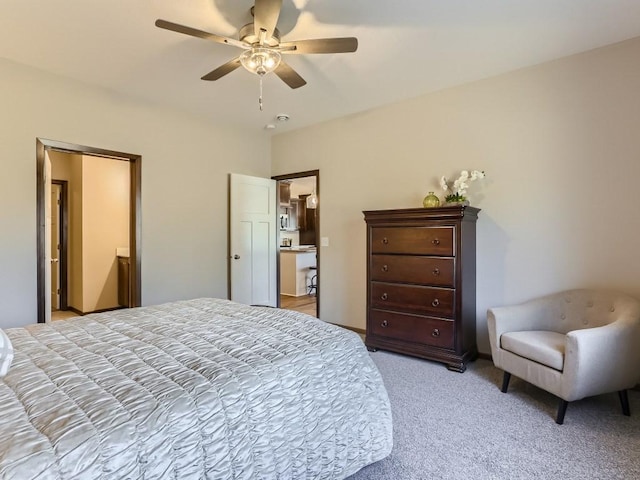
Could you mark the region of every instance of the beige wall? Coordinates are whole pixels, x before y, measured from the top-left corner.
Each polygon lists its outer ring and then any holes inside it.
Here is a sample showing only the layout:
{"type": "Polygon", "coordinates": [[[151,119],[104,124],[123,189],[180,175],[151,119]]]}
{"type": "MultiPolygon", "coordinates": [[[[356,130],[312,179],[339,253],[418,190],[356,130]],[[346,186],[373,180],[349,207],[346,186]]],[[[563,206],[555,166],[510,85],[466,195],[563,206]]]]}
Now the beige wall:
{"type": "Polygon", "coordinates": [[[51,162],[52,180],[64,180],[68,182],[71,180],[72,170],[72,164],[74,157],[80,157],[79,155],[51,150],[46,152],[51,162]]]}
{"type": "Polygon", "coordinates": [[[473,185],[469,193],[473,205],[481,208],[477,238],[477,326],[480,351],[489,352],[485,312],[488,307],[518,302],[547,292],[576,287],[612,287],[640,297],[640,263],[634,257],[640,238],[637,185],[640,174],[640,61],[640,37],[620,44],[417,98],[398,104],[276,136],[272,142],[272,175],[319,168],[321,179],[321,235],[329,237],[331,246],[321,248],[321,319],[364,329],[366,296],[365,227],[361,210],[418,207],[429,190],[437,190],[437,177],[457,174],[462,168],[485,169],[489,177],[473,185]]]}
{"type": "Polygon", "coordinates": [[[71,175],[68,187],[69,209],[69,232],[68,247],[69,256],[68,273],[68,305],[81,312],[83,311],[84,292],[82,279],[84,271],[83,266],[83,233],[82,229],[83,207],[83,168],[82,155],[76,154],[70,155],[71,175]]]}
{"type": "Polygon", "coordinates": [[[0,103],[5,114],[0,117],[0,165],[4,180],[0,195],[0,300],[0,327],[17,326],[36,322],[36,173],[35,146],[37,137],[142,155],[142,301],[144,305],[200,296],[227,296],[227,197],[229,172],[268,177],[270,173],[269,140],[266,134],[249,135],[243,130],[214,125],[201,118],[131,100],[132,99],[0,59],[0,103]]]}
{"type": "Polygon", "coordinates": [[[315,188],[315,177],[304,177],[300,179],[292,179],[290,189],[291,198],[297,198],[301,195],[311,194],[315,188]]]}
{"type": "Polygon", "coordinates": [[[129,214],[130,162],[91,156],[82,156],[83,169],[82,228],[83,301],[81,311],[87,312],[118,307],[118,284],[116,248],[129,246],[129,214]]]}

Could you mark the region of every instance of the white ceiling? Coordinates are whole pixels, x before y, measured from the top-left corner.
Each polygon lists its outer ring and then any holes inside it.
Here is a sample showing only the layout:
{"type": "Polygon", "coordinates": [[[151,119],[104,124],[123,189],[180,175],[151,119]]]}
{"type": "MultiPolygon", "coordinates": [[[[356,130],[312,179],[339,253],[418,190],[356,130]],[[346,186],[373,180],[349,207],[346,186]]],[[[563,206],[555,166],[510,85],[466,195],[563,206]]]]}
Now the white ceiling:
{"type": "Polygon", "coordinates": [[[640,0],[285,0],[278,25],[283,41],[353,35],[359,39],[358,52],[345,54],[287,56],[287,61],[309,84],[293,91],[272,74],[264,79],[264,112],[258,111],[258,79],[241,68],[213,83],[200,80],[201,76],[238,55],[240,49],[160,29],[153,24],[159,18],[234,38],[240,26],[250,22],[251,0],[3,0],[0,4],[0,57],[148,101],[204,115],[217,123],[225,123],[255,131],[270,123],[278,124],[275,133],[362,111],[426,93],[635,37],[640,35],[640,0]],[[285,124],[275,121],[277,113],[290,114],[291,120],[285,124]]]}

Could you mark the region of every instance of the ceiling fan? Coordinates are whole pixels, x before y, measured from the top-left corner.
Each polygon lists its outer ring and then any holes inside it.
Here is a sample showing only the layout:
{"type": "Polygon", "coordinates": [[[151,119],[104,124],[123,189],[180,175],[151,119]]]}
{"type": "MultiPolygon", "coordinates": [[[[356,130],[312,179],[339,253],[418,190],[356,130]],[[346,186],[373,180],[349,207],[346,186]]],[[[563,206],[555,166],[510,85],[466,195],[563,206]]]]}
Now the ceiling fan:
{"type": "Polygon", "coordinates": [[[358,39],[353,37],[300,40],[281,43],[280,33],[276,27],[282,6],[282,0],[256,0],[251,12],[254,18],[253,22],[243,26],[239,31],[239,40],[210,33],[164,20],[159,19],[154,23],[157,27],[224,44],[238,47],[245,50],[239,56],[220,66],[203,76],[202,80],[214,81],[233,71],[242,65],[247,70],[261,77],[269,73],[273,72],[290,87],[294,89],[304,86],[306,82],[295,70],[282,60],[282,55],[295,54],[319,54],[356,52],[358,45],[358,39]]]}

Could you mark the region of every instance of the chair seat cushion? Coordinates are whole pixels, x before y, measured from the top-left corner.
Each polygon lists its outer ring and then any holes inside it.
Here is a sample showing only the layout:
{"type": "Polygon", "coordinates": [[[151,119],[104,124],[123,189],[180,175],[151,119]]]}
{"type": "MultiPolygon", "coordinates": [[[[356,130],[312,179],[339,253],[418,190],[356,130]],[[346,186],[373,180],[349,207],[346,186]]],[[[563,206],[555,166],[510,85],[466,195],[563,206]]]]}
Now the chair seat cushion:
{"type": "Polygon", "coordinates": [[[509,351],[517,355],[534,361],[559,371],[563,370],[565,347],[565,335],[560,333],[549,331],[518,331],[505,333],[501,335],[500,341],[502,349],[509,351]]]}

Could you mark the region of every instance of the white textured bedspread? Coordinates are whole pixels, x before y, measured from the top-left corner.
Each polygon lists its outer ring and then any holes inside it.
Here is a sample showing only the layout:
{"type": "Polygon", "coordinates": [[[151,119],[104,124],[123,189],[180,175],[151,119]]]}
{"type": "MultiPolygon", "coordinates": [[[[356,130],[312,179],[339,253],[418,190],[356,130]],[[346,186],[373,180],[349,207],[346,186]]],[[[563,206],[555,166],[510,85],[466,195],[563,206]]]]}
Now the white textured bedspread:
{"type": "Polygon", "coordinates": [[[341,479],[390,454],[392,444],[391,411],[380,375],[357,334],[296,312],[240,305],[225,300],[199,299],[150,307],[122,310],[53,323],[6,330],[16,351],[14,361],[6,377],[0,381],[0,478],[5,479],[325,479],[341,479]]]}

